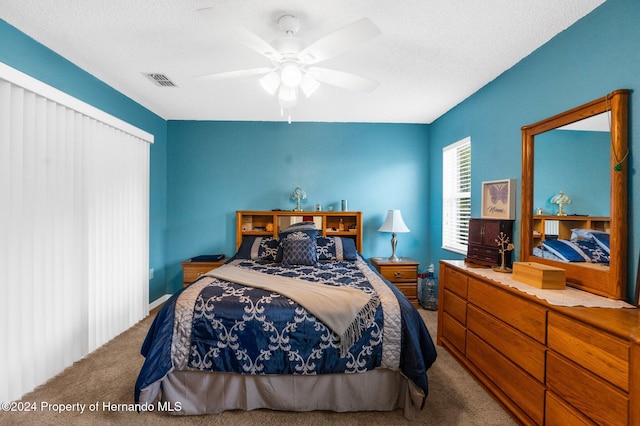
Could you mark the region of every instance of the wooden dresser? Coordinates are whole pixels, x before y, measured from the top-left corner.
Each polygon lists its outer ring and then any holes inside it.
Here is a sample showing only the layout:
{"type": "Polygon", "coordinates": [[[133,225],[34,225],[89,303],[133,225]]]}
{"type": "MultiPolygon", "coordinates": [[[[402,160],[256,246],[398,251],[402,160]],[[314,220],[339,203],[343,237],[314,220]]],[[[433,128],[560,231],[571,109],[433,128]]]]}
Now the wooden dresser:
{"type": "Polygon", "coordinates": [[[445,348],[522,424],[541,425],[640,425],[640,309],[589,308],[557,306],[480,275],[461,261],[441,261],[437,343],[445,348]]]}
{"type": "Polygon", "coordinates": [[[390,261],[386,258],[370,258],[371,263],[378,271],[381,275],[392,283],[407,297],[414,307],[418,308],[419,304],[417,297],[417,287],[419,262],[408,258],[401,258],[397,261],[390,261]]]}

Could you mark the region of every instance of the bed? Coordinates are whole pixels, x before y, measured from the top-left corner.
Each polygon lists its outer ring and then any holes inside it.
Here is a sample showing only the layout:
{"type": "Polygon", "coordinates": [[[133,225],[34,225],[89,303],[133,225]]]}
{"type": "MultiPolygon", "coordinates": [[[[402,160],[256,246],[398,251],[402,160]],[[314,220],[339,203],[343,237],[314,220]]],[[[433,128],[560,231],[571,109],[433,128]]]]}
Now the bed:
{"type": "Polygon", "coordinates": [[[535,247],[533,254],[537,257],[554,260],[562,262],[587,263],[597,264],[603,266],[608,266],[610,261],[610,235],[606,232],[589,229],[576,228],[571,230],[571,239],[549,239],[542,242],[539,247],[535,247]]]}
{"type": "Polygon", "coordinates": [[[351,238],[320,236],[312,223],[302,222],[281,232],[278,238],[244,237],[235,256],[222,266],[209,272],[169,299],[159,311],[142,346],[145,361],[135,386],[135,402],[140,405],[161,403],[174,408],[173,414],[196,415],[239,409],[248,410],[263,408],[294,411],[326,410],[335,411],[386,411],[402,408],[406,418],[411,419],[422,409],[429,390],[426,372],[436,359],[436,349],[420,315],[403,294],[381,276],[356,250],[351,238]]]}

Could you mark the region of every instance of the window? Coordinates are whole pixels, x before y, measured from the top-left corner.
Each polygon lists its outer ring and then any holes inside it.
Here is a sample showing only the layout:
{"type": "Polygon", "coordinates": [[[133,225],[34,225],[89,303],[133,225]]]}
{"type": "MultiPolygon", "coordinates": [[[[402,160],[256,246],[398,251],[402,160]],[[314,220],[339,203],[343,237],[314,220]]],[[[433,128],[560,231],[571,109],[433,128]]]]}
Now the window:
{"type": "Polygon", "coordinates": [[[443,231],[442,248],[463,254],[467,253],[468,231],[468,224],[471,212],[471,139],[469,137],[443,148],[443,231]]]}

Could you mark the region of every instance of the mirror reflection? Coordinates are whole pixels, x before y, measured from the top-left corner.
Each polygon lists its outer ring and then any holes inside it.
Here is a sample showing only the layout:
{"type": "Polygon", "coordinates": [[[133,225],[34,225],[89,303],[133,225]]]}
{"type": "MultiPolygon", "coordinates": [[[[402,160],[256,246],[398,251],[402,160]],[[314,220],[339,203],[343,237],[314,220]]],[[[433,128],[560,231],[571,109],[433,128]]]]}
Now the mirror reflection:
{"type": "Polygon", "coordinates": [[[570,203],[564,203],[562,209],[566,215],[610,216],[610,195],[609,154],[610,136],[607,112],[593,117],[537,135],[535,139],[534,164],[534,200],[535,214],[556,215],[560,206],[552,201],[561,191],[569,197],[570,203]]]}
{"type": "Polygon", "coordinates": [[[626,234],[627,166],[625,161],[628,150],[628,90],[621,89],[603,97],[522,128],[522,176],[521,243],[520,260],[540,263],[565,269],[568,285],[603,296],[620,299],[625,297],[627,241],[626,234]]]}

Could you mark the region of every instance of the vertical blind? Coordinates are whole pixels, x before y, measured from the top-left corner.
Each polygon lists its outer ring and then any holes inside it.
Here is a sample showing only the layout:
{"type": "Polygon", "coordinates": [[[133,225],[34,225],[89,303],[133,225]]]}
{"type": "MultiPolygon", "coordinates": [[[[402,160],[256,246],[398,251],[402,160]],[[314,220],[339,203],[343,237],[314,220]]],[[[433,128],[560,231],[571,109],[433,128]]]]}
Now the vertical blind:
{"type": "Polygon", "coordinates": [[[0,402],[17,399],[148,315],[148,222],[149,200],[149,147],[153,140],[152,136],[0,63],[0,242],[0,402]]]}
{"type": "Polygon", "coordinates": [[[443,148],[443,248],[466,255],[468,239],[468,224],[471,213],[471,141],[468,137],[462,140],[443,148]]]}

